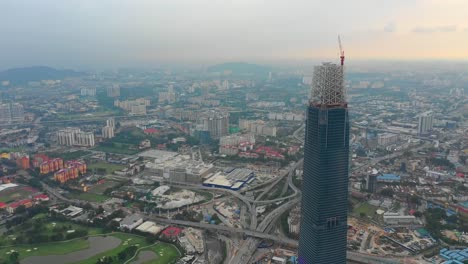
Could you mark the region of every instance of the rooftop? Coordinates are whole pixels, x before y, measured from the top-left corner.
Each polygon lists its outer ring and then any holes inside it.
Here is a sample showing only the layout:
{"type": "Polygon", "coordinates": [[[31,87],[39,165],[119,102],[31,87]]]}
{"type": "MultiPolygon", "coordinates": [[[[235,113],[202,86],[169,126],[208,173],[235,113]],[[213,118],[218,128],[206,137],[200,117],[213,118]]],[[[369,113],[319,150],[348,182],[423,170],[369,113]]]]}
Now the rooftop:
{"type": "Polygon", "coordinates": [[[141,215],[137,214],[133,214],[124,218],[120,224],[123,225],[129,226],[137,222],[143,218],[141,215]]]}

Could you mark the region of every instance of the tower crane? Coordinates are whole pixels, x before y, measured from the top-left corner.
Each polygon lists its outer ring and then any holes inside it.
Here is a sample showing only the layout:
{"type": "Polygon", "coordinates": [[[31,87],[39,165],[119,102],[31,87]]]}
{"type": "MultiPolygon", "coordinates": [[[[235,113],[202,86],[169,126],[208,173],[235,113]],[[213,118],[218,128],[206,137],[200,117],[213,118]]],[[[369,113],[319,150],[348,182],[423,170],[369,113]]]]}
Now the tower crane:
{"type": "Polygon", "coordinates": [[[338,34],[338,40],[340,52],[341,66],[345,65],[344,64],[345,56],[344,51],[342,47],[342,44],[340,36],[338,34]]]}

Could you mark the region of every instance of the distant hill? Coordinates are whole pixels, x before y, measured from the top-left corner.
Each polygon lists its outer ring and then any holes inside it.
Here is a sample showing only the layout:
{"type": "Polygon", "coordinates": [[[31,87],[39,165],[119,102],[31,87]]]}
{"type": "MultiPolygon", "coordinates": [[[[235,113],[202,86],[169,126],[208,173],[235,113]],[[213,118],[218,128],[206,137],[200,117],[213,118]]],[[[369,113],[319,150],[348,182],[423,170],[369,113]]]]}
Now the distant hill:
{"type": "Polygon", "coordinates": [[[268,74],[272,69],[269,67],[261,65],[245,63],[243,62],[228,62],[230,63],[225,63],[212,66],[208,68],[208,72],[216,72],[223,73],[226,71],[230,71],[235,75],[260,75],[267,76],[268,74]]]}
{"type": "Polygon", "coordinates": [[[58,70],[50,67],[42,66],[31,66],[33,67],[15,68],[6,70],[0,72],[0,81],[4,81],[8,80],[12,83],[24,83],[32,81],[49,80],[61,80],[65,78],[70,77],[82,76],[83,73],[70,70],[58,70]]]}

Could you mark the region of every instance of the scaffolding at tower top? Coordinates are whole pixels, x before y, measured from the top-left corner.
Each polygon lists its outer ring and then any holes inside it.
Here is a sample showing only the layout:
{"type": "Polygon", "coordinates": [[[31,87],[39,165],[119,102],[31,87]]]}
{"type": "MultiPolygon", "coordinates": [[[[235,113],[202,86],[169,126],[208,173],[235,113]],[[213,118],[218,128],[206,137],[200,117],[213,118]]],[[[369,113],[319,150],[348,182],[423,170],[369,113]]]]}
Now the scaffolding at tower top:
{"type": "Polygon", "coordinates": [[[324,105],[337,105],[346,104],[346,91],[344,83],[344,77],[343,66],[332,63],[322,63],[322,65],[316,66],[315,65],[314,70],[312,84],[312,89],[310,101],[311,104],[324,105]]]}

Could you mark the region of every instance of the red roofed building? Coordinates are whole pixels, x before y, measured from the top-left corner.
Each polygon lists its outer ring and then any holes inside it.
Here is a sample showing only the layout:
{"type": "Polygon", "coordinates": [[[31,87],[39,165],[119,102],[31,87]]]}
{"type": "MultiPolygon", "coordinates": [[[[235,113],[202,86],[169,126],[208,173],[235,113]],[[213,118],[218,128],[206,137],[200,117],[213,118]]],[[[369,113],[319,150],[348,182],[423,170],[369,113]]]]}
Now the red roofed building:
{"type": "Polygon", "coordinates": [[[26,199],[24,200],[23,200],[9,204],[6,209],[10,214],[13,214],[18,207],[22,205],[26,207],[24,208],[28,208],[32,207],[33,203],[34,202],[30,199],[26,199]]]}
{"type": "Polygon", "coordinates": [[[179,236],[182,231],[182,229],[177,227],[173,227],[171,226],[162,231],[162,235],[167,238],[170,239],[175,239],[179,236]]]}
{"type": "Polygon", "coordinates": [[[37,201],[49,201],[49,197],[47,195],[43,194],[40,194],[33,197],[33,199],[37,201]]]}
{"type": "Polygon", "coordinates": [[[154,128],[148,128],[144,130],[144,133],[147,134],[155,134],[159,133],[159,130],[158,130],[154,128]]]}
{"type": "Polygon", "coordinates": [[[0,202],[0,209],[3,209],[7,207],[7,204],[2,202],[0,202]]]}

